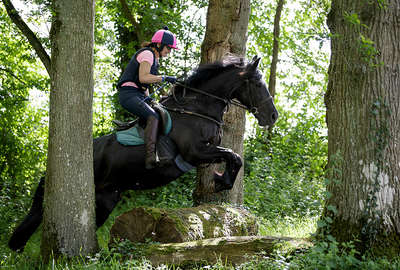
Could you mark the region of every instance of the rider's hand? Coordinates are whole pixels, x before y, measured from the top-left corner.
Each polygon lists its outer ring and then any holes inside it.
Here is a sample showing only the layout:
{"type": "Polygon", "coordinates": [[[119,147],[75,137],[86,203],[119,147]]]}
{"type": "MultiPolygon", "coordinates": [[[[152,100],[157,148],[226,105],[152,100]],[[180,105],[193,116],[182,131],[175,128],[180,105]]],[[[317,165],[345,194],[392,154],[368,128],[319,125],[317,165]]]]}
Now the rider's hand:
{"type": "Polygon", "coordinates": [[[153,99],[154,98],[148,97],[145,99],[145,101],[148,105],[153,106],[158,103],[153,99]]]}
{"type": "Polygon", "coordinates": [[[174,84],[176,83],[177,79],[175,76],[163,76],[163,81],[164,81],[174,84]]]}

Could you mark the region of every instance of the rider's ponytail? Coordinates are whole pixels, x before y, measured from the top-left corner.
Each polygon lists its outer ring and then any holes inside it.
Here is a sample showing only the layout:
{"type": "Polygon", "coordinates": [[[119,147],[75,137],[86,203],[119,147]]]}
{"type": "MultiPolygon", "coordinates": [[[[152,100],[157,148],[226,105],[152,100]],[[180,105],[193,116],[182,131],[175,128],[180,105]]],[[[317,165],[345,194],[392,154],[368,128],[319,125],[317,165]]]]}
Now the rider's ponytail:
{"type": "Polygon", "coordinates": [[[151,47],[151,42],[145,41],[146,42],[142,42],[141,45],[142,48],[149,47],[151,47]]]}

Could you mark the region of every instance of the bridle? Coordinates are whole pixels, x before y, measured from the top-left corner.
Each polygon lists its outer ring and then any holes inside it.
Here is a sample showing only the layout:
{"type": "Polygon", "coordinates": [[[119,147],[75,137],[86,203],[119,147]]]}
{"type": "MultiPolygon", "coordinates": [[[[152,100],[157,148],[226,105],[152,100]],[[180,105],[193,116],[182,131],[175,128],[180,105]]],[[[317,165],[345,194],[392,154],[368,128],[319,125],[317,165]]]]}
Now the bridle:
{"type": "MultiPolygon", "coordinates": [[[[259,112],[259,108],[266,104],[268,102],[274,98],[271,95],[263,99],[263,100],[259,102],[258,106],[253,105],[256,103],[253,100],[253,99],[252,95],[249,95],[249,99],[250,107],[247,107],[245,106],[248,111],[254,115],[257,115],[259,112]]],[[[250,93],[250,92],[249,83],[250,85],[248,78],[247,81],[247,92],[250,93]]]]}
{"type": "MultiPolygon", "coordinates": [[[[253,100],[253,99],[252,95],[249,94],[249,101],[250,105],[249,107],[241,104],[241,103],[238,102],[233,100],[235,103],[232,102],[232,104],[238,106],[247,110],[251,113],[255,115],[259,113],[258,111],[259,107],[261,107],[270,100],[274,98],[270,95],[271,96],[264,98],[261,102],[260,101],[258,106],[253,105],[256,103],[253,100]]],[[[248,93],[250,93],[250,86],[249,88],[250,83],[249,79],[245,79],[246,85],[247,94],[248,93]]],[[[233,94],[240,86],[235,88],[234,88],[231,92],[229,96],[231,97],[233,94]]]]}
{"type": "MultiPolygon", "coordinates": [[[[228,99],[217,96],[196,88],[191,87],[181,82],[177,82],[176,85],[183,86],[184,96],[186,89],[222,101],[229,107],[230,104],[237,106],[250,112],[255,115],[259,113],[258,111],[260,107],[273,98],[271,96],[267,97],[260,102],[258,106],[253,105],[255,104],[251,95],[249,95],[250,99],[250,107],[246,106],[235,100],[231,98],[234,92],[242,86],[242,84],[232,89],[229,95],[228,99]]],[[[222,126],[224,123],[206,115],[194,112],[181,108],[173,108],[162,105],[166,110],[175,112],[183,114],[193,115],[201,118],[206,119],[215,123],[219,126],[222,126]]],[[[180,103],[176,96],[175,92],[175,88],[172,88],[172,96],[179,105],[180,103]]],[[[250,92],[249,79],[245,80],[246,85],[246,89],[249,94],[250,92]]]]}

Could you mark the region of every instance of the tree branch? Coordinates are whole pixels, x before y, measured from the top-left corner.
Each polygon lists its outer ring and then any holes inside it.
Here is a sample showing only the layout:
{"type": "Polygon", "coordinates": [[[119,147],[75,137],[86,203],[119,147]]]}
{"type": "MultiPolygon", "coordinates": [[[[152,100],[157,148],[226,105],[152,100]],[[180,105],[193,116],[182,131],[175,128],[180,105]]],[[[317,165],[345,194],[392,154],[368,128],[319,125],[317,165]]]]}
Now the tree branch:
{"type": "Polygon", "coordinates": [[[130,11],[129,5],[128,4],[126,0],[120,0],[120,3],[122,7],[122,12],[125,17],[128,21],[132,23],[132,24],[136,29],[137,30],[139,29],[139,25],[137,21],[135,19],[130,11]]]}
{"type": "Polygon", "coordinates": [[[13,77],[19,81],[24,85],[26,85],[26,83],[21,79],[12,72],[14,71],[4,68],[0,67],[0,71],[2,71],[7,74],[13,77]]]}
{"type": "Polygon", "coordinates": [[[23,20],[11,2],[11,0],[2,0],[3,3],[6,9],[7,13],[12,21],[18,28],[22,33],[28,40],[31,46],[32,46],[44,65],[49,75],[50,75],[51,65],[51,60],[49,56],[43,47],[41,43],[35,34],[23,20]]]}

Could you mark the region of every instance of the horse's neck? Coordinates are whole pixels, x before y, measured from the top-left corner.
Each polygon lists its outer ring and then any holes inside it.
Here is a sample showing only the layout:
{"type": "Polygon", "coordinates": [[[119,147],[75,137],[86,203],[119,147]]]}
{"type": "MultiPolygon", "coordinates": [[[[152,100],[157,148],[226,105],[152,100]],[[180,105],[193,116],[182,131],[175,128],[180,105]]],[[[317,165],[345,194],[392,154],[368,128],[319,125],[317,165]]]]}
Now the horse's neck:
{"type": "MultiPolygon", "coordinates": [[[[231,73],[227,73],[216,77],[202,84],[195,88],[212,95],[221,98],[219,99],[215,98],[208,95],[200,93],[196,91],[190,91],[190,89],[186,89],[186,99],[182,99],[179,93],[177,99],[181,101],[178,101],[172,97],[166,102],[170,106],[177,107],[192,111],[206,115],[210,116],[222,122],[222,116],[228,104],[223,101],[224,100],[229,101],[232,91],[236,86],[239,83],[235,77],[235,74],[231,73]]],[[[194,86],[189,85],[190,88],[194,86]]]]}
{"type": "MultiPolygon", "coordinates": [[[[164,101],[163,104],[168,107],[178,109],[184,110],[187,112],[192,112],[201,114],[214,119],[217,121],[221,122],[223,114],[227,105],[226,103],[221,100],[215,98],[204,94],[193,91],[187,90],[183,98],[180,93],[175,96],[171,96],[164,101]]],[[[222,98],[226,98],[219,95],[210,89],[206,89],[204,88],[197,88],[197,89],[222,98]]]]}
{"type": "Polygon", "coordinates": [[[232,78],[234,76],[229,74],[225,74],[217,77],[204,84],[202,87],[205,91],[209,93],[221,97],[219,98],[227,99],[231,99],[230,94],[231,96],[232,89],[234,89],[238,82],[232,78]]]}

